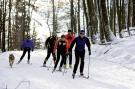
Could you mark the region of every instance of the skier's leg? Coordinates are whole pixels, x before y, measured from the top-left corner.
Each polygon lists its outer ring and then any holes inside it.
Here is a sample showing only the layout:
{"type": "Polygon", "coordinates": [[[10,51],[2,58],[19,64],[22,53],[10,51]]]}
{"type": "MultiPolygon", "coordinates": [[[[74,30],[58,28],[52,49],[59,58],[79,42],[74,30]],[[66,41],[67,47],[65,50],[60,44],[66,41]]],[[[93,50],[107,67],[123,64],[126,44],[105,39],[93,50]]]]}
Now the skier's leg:
{"type": "Polygon", "coordinates": [[[79,55],[76,51],[75,54],[75,60],[76,58],[75,63],[73,71],[73,74],[75,74],[77,70],[79,62],[79,55]]]}
{"type": "Polygon", "coordinates": [[[17,63],[18,64],[21,62],[25,55],[27,51],[27,49],[25,49],[24,48],[23,53],[20,59],[17,63]]]}
{"type": "Polygon", "coordinates": [[[48,48],[47,52],[47,56],[44,61],[43,65],[46,65],[46,63],[49,58],[51,54],[51,52],[48,48]]]}
{"type": "Polygon", "coordinates": [[[56,63],[56,54],[52,52],[52,53],[54,64],[56,63]]]}
{"type": "Polygon", "coordinates": [[[84,63],[84,61],[85,51],[83,51],[80,56],[81,56],[81,60],[80,69],[80,75],[83,75],[84,63]]]}
{"type": "Polygon", "coordinates": [[[72,68],[72,50],[69,54],[69,67],[72,68]]]}
{"type": "Polygon", "coordinates": [[[63,56],[64,61],[64,65],[66,65],[67,57],[67,55],[65,53],[63,56]]]}
{"type": "Polygon", "coordinates": [[[28,59],[27,63],[29,64],[30,60],[30,53],[31,49],[29,48],[27,49],[28,53],[28,59]]]}
{"type": "Polygon", "coordinates": [[[60,59],[60,54],[61,53],[57,52],[57,59],[55,64],[54,69],[55,70],[57,66],[60,59]]]}
{"type": "Polygon", "coordinates": [[[64,65],[62,64],[66,65],[66,55],[64,54],[62,54],[62,59],[60,64],[60,68],[64,65]]]}

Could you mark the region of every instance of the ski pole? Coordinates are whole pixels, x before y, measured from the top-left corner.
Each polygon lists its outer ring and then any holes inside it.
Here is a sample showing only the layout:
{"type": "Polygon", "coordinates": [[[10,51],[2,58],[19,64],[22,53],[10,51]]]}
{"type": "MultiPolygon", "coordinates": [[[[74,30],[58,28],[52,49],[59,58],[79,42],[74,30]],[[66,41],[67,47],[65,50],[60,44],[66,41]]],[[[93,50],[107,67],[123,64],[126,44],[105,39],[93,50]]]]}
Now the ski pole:
{"type": "MultiPolygon", "coordinates": [[[[69,58],[68,60],[69,56],[69,53],[66,57],[66,61],[65,59],[66,63],[67,65],[69,58]]],[[[66,72],[67,74],[67,69],[65,68],[64,67],[63,75],[63,77],[66,72]]]]}
{"type": "Polygon", "coordinates": [[[89,71],[90,67],[89,69],[90,65],[90,56],[89,54],[89,58],[88,67],[88,74],[87,78],[89,78],[89,71]]]}
{"type": "Polygon", "coordinates": [[[53,60],[52,60],[49,65],[47,70],[49,70],[52,64],[53,60]]]}

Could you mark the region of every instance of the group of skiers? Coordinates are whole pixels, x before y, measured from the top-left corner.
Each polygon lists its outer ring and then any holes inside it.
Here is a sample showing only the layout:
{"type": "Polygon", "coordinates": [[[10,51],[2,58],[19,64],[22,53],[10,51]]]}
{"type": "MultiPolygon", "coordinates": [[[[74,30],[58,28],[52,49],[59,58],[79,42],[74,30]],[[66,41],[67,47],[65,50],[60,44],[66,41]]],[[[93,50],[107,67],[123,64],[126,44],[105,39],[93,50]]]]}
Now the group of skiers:
{"type": "MultiPolygon", "coordinates": [[[[55,71],[59,62],[61,56],[61,62],[59,67],[59,71],[62,71],[62,67],[67,68],[67,59],[69,62],[69,68],[72,68],[72,49],[76,43],[75,50],[75,63],[72,76],[73,76],[74,79],[79,63],[79,61],[81,61],[80,68],[80,75],[83,76],[84,63],[85,51],[85,44],[87,45],[89,53],[90,56],[91,54],[90,43],[89,39],[85,36],[85,31],[83,30],[81,30],[79,36],[75,38],[75,36],[73,35],[71,30],[68,30],[68,34],[66,35],[61,35],[60,39],[59,37],[58,39],[57,37],[53,32],[50,37],[48,37],[45,43],[45,45],[47,49],[47,55],[44,61],[43,66],[44,67],[46,67],[46,64],[51,54],[52,54],[53,58],[54,65],[53,72],[55,71]],[[57,51],[57,57],[56,54],[56,49],[57,51]]],[[[27,51],[28,53],[28,65],[30,61],[30,51],[34,49],[34,45],[31,39],[30,38],[29,36],[22,44],[21,49],[23,49],[23,54],[18,62],[18,64],[21,62],[26,53],[27,51]]]]}

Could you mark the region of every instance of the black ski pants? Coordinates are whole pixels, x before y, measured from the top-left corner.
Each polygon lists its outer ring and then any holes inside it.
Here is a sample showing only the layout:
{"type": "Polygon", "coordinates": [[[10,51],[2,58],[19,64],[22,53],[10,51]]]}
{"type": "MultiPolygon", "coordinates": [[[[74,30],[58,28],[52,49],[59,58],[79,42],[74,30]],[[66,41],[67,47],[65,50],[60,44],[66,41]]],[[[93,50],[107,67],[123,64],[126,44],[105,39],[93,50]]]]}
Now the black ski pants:
{"type": "Polygon", "coordinates": [[[55,52],[54,54],[52,49],[48,49],[47,51],[47,55],[44,61],[44,64],[46,64],[46,63],[50,57],[51,53],[52,54],[54,63],[56,62],[56,57],[55,52]]]}
{"type": "Polygon", "coordinates": [[[71,51],[68,56],[69,56],[69,65],[72,65],[72,51],[71,51]]]}
{"type": "Polygon", "coordinates": [[[80,66],[80,73],[83,73],[84,66],[84,62],[85,50],[83,51],[79,51],[81,52],[75,51],[75,58],[76,58],[74,67],[73,72],[75,74],[77,70],[79,63],[79,61],[81,61],[80,66]]]}
{"type": "Polygon", "coordinates": [[[60,58],[60,56],[62,56],[61,63],[60,62],[60,67],[62,67],[64,63],[65,65],[66,63],[66,53],[58,52],[57,53],[57,58],[54,68],[55,70],[59,62],[60,58]]]}
{"type": "Polygon", "coordinates": [[[28,62],[30,60],[30,56],[31,48],[24,48],[23,51],[23,53],[20,59],[20,63],[28,51],[28,62]]]}

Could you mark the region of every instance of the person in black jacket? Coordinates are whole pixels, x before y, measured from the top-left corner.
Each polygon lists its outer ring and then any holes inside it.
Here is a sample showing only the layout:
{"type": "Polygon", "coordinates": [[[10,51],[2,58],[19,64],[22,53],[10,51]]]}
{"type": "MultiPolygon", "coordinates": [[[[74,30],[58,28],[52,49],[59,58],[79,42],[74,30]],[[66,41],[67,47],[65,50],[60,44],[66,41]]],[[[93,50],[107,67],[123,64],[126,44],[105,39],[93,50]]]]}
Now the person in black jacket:
{"type": "Polygon", "coordinates": [[[51,54],[52,54],[54,63],[55,65],[56,57],[56,56],[54,52],[53,53],[55,42],[57,41],[57,37],[52,33],[52,36],[48,37],[45,43],[45,45],[47,49],[47,55],[44,61],[43,66],[44,67],[46,67],[46,63],[48,60],[51,54]]]}
{"type": "Polygon", "coordinates": [[[83,76],[84,63],[85,51],[85,43],[87,45],[89,53],[89,55],[91,55],[90,44],[90,42],[88,38],[86,37],[85,36],[85,31],[83,30],[81,30],[79,36],[74,39],[70,47],[69,52],[71,51],[74,45],[75,44],[76,44],[75,51],[75,58],[76,58],[74,67],[72,76],[73,76],[74,79],[78,66],[79,62],[80,57],[81,58],[80,71],[80,75],[83,76]]]}
{"type": "Polygon", "coordinates": [[[68,48],[68,44],[67,40],[66,40],[64,35],[61,36],[61,37],[57,42],[55,46],[54,53],[57,48],[57,57],[56,64],[55,64],[53,72],[54,72],[59,62],[60,58],[60,55],[62,57],[59,69],[59,71],[62,71],[62,68],[63,64],[66,65],[66,57],[68,49],[66,48],[68,48]]]}

